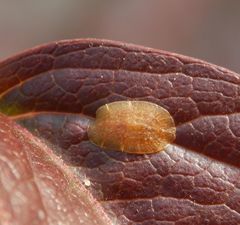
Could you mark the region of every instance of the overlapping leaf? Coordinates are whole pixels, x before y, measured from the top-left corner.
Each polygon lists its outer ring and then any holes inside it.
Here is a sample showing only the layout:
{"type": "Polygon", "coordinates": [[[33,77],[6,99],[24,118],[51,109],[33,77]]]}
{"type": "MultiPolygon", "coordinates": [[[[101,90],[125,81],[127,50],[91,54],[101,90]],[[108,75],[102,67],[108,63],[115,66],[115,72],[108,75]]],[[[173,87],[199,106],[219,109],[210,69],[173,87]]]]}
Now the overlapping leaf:
{"type": "Polygon", "coordinates": [[[7,224],[93,224],[97,225],[102,224],[112,224],[107,216],[102,210],[100,205],[94,200],[90,194],[73,174],[69,170],[60,159],[55,156],[51,150],[28,132],[21,127],[15,124],[7,118],[1,115],[0,118],[0,166],[1,170],[0,175],[0,207],[1,211],[0,218],[0,224],[4,225],[7,224]]]}

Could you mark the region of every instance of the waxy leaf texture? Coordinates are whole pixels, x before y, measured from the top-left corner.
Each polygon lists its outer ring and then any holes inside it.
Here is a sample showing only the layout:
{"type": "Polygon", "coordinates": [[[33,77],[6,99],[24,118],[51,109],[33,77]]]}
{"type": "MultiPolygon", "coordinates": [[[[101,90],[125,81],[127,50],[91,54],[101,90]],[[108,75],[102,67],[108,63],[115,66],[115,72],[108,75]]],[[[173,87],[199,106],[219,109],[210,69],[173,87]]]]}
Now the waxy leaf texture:
{"type": "Polygon", "coordinates": [[[104,40],[85,39],[61,41],[34,48],[0,63],[0,111],[7,116],[0,117],[0,204],[1,220],[21,224],[35,219],[36,224],[56,224],[66,218],[65,224],[100,224],[123,224],[154,225],[213,225],[217,224],[232,225],[240,224],[240,76],[233,72],[197,59],[144,47],[104,40]],[[104,104],[120,100],[141,100],[155,103],[167,109],[174,119],[176,126],[176,140],[163,152],[147,155],[133,155],[120,152],[103,150],[90,142],[86,133],[88,125],[95,117],[96,110],[104,104]],[[14,120],[29,130],[31,134],[10,120],[14,120]]]}
{"type": "Polygon", "coordinates": [[[82,224],[99,225],[112,224],[107,216],[103,211],[100,205],[91,196],[85,188],[64,164],[59,158],[57,158],[49,148],[25,130],[15,124],[9,118],[0,115],[0,165],[1,169],[0,178],[0,224],[51,224],[82,224]]]}

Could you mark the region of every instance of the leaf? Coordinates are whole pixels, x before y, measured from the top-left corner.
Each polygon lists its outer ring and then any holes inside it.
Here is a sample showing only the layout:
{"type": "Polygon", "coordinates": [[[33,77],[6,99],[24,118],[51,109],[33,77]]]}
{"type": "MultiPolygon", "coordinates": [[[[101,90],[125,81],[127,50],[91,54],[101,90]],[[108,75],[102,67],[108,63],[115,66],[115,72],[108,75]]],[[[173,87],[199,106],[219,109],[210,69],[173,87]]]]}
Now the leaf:
{"type": "Polygon", "coordinates": [[[104,212],[101,212],[100,207],[85,188],[63,163],[61,159],[56,157],[50,149],[24,129],[18,126],[4,116],[0,115],[0,166],[1,170],[0,177],[0,196],[1,216],[0,220],[1,224],[34,224],[51,224],[105,224],[111,224],[104,212]]]}
{"type": "Polygon", "coordinates": [[[0,65],[0,89],[1,93],[0,104],[1,111],[24,126],[41,139],[63,160],[64,168],[69,171],[69,175],[77,176],[79,181],[84,185],[112,220],[120,224],[232,224],[240,224],[240,134],[239,130],[240,118],[239,75],[220,67],[195,59],[175,54],[143,47],[109,41],[87,39],[85,40],[62,41],[38,47],[4,61],[0,65]],[[142,100],[156,103],[167,109],[174,118],[177,128],[176,140],[166,151],[156,154],[139,156],[104,150],[95,146],[88,141],[86,131],[88,123],[92,120],[98,107],[108,102],[127,99],[142,100]]]}

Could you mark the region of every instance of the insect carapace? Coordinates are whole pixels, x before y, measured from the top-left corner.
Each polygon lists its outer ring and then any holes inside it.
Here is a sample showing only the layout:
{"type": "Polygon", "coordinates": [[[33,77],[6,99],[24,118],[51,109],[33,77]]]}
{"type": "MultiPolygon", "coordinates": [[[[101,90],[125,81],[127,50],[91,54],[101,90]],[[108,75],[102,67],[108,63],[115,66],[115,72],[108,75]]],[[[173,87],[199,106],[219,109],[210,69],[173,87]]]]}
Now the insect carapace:
{"type": "Polygon", "coordinates": [[[165,149],[166,146],[174,141],[176,132],[176,128],[172,117],[168,111],[162,107],[156,104],[144,101],[117,101],[101,106],[96,113],[96,120],[90,124],[88,131],[89,139],[95,144],[103,148],[137,154],[145,154],[158,152],[165,149]]]}

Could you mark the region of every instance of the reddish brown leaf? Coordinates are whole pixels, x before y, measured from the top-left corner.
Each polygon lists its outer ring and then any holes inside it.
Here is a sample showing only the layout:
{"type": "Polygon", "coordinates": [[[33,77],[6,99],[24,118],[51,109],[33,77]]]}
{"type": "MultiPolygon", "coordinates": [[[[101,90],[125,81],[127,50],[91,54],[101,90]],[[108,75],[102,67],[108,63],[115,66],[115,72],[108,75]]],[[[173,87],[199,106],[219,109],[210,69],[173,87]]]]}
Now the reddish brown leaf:
{"type": "Polygon", "coordinates": [[[0,115],[0,166],[1,170],[0,177],[0,224],[92,224],[111,224],[107,217],[103,212],[99,204],[92,198],[90,194],[85,188],[63,163],[61,159],[56,157],[49,148],[22,128],[16,125],[4,116],[0,115]]]}
{"type": "Polygon", "coordinates": [[[101,40],[76,40],[59,42],[39,47],[0,63],[1,111],[25,126],[48,143],[57,155],[62,157],[66,168],[75,174],[101,204],[105,211],[122,224],[240,224],[240,134],[239,130],[240,118],[239,75],[211,64],[191,58],[152,49],[101,40]],[[156,103],[166,108],[174,118],[177,128],[177,137],[174,144],[165,151],[158,154],[139,156],[109,151],[104,151],[89,142],[86,133],[87,124],[94,117],[97,108],[105,103],[125,99],[145,100],[156,103]]]}

